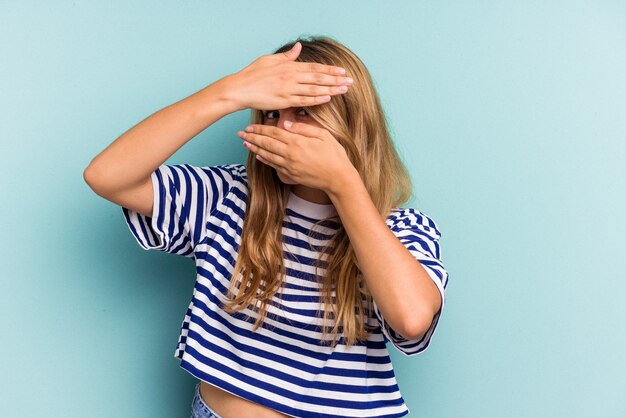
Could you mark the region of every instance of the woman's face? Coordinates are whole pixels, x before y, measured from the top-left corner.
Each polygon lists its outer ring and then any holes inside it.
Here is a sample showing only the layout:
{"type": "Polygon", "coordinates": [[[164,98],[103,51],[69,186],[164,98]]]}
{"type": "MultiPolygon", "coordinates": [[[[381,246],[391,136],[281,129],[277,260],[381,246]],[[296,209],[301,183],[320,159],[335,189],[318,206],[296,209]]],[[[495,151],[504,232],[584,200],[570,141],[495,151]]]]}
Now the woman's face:
{"type": "MultiPolygon", "coordinates": [[[[306,107],[291,107],[286,109],[276,110],[264,110],[263,112],[265,125],[276,126],[282,129],[286,129],[284,125],[285,120],[299,123],[303,123],[318,127],[322,127],[322,125],[320,124],[309,115],[306,107]]],[[[277,171],[277,174],[282,183],[294,185],[299,184],[287,175],[277,171]]]]}

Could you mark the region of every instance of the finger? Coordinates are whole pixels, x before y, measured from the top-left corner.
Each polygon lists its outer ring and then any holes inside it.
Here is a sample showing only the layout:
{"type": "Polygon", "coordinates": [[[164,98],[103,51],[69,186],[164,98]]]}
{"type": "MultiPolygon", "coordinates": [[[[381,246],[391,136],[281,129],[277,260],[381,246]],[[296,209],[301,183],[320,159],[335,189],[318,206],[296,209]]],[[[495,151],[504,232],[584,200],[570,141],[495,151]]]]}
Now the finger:
{"type": "Polygon", "coordinates": [[[289,132],[285,130],[278,127],[268,125],[260,124],[251,124],[246,127],[244,133],[247,135],[258,135],[261,137],[266,137],[272,140],[280,142],[286,147],[288,143],[292,140],[295,134],[289,132]]]}
{"type": "Polygon", "coordinates": [[[298,56],[301,51],[302,47],[302,45],[300,42],[296,42],[289,51],[283,52],[282,55],[288,60],[295,60],[298,56]]]}
{"type": "Polygon", "coordinates": [[[255,155],[255,158],[263,163],[272,167],[276,169],[276,170],[280,169],[274,164],[273,164],[265,159],[259,155],[255,155]]]}
{"type": "Polygon", "coordinates": [[[304,62],[297,62],[297,61],[292,64],[297,65],[297,70],[304,72],[313,72],[329,74],[334,75],[345,75],[346,71],[344,68],[336,66],[322,64],[318,63],[304,62]]]}
{"type": "Polygon", "coordinates": [[[277,169],[282,167],[286,164],[286,160],[279,156],[268,151],[250,144],[247,148],[250,152],[254,153],[256,158],[261,160],[265,163],[277,169]]]}
{"type": "Polygon", "coordinates": [[[291,88],[291,95],[312,96],[335,95],[347,93],[348,89],[348,85],[334,86],[323,86],[311,84],[297,84],[291,88]]]}
{"type": "Polygon", "coordinates": [[[282,142],[285,146],[285,150],[289,143],[300,140],[305,140],[310,139],[305,136],[295,132],[290,132],[290,130],[283,129],[277,126],[266,125],[260,124],[251,124],[246,128],[246,132],[252,132],[256,134],[272,138],[282,142]]]}
{"type": "Polygon", "coordinates": [[[297,72],[294,78],[298,83],[305,84],[311,84],[328,86],[343,85],[351,85],[353,81],[352,77],[331,75],[317,72],[297,72]]]}
{"type": "Polygon", "coordinates": [[[271,137],[254,133],[239,131],[237,134],[249,144],[248,149],[253,152],[258,153],[262,150],[278,156],[283,159],[286,155],[286,149],[287,145],[279,140],[271,137]]]}
{"type": "Polygon", "coordinates": [[[287,126],[290,124],[285,123],[285,128],[289,132],[310,138],[321,139],[327,137],[329,133],[326,129],[308,124],[305,123],[291,122],[291,126],[287,126]]]}
{"type": "Polygon", "coordinates": [[[300,106],[305,107],[313,106],[325,103],[330,101],[332,95],[318,96],[301,96],[293,95],[288,98],[289,102],[292,107],[300,106]]]}

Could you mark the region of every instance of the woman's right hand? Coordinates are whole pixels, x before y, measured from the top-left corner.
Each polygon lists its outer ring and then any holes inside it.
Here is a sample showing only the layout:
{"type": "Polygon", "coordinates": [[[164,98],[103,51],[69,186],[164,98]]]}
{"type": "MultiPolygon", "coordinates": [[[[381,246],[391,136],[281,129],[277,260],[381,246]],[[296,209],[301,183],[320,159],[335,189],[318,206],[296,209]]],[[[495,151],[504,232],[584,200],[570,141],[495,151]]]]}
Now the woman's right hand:
{"type": "Polygon", "coordinates": [[[299,106],[312,106],[328,102],[332,95],[343,94],[352,83],[347,75],[341,75],[343,69],[339,67],[317,63],[295,61],[302,48],[301,42],[297,42],[292,49],[286,52],[261,56],[240,71],[229,76],[229,95],[239,109],[277,110],[299,106]],[[341,90],[340,86],[346,86],[345,91],[341,90]]]}

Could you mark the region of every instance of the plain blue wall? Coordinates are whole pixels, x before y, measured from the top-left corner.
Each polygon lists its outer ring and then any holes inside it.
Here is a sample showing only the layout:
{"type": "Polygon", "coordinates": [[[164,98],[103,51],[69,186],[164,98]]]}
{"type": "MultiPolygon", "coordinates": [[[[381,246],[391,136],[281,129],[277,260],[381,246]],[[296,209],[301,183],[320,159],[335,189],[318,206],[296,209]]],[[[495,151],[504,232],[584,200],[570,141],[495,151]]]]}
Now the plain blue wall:
{"type": "MultiPolygon", "coordinates": [[[[119,207],[95,195],[83,181],[82,172],[92,158],[126,130],[154,112],[237,70],[300,34],[327,34],[339,39],[359,55],[370,69],[388,116],[393,135],[415,181],[415,206],[434,218],[442,229],[442,256],[450,274],[446,309],[429,349],[418,357],[406,358],[390,347],[399,383],[413,417],[431,418],[472,417],[626,417],[625,304],[626,289],[625,230],[626,4],[622,1],[388,2],[211,2],[207,1],[3,2],[0,6],[0,130],[2,137],[2,278],[0,282],[0,378],[0,417],[187,417],[195,380],[180,368],[173,355],[181,322],[193,288],[194,264],[187,259],[141,249],[129,233],[119,207]]],[[[221,119],[178,151],[168,162],[207,165],[245,161],[246,152],[235,132],[247,125],[248,110],[221,119]]]]}

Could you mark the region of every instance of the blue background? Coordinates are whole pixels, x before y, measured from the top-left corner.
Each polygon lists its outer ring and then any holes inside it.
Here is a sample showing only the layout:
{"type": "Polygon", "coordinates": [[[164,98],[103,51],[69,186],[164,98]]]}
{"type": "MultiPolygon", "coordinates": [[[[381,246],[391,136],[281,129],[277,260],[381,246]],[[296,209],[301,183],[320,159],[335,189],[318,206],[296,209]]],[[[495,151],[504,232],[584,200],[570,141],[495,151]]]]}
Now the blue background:
{"type": "MultiPolygon", "coordinates": [[[[141,249],[127,230],[120,207],[96,195],[83,180],[82,173],[92,158],[122,133],[152,113],[241,68],[300,34],[328,34],[350,47],[367,64],[383,102],[395,140],[416,184],[413,205],[433,217],[441,228],[443,260],[450,274],[446,309],[428,350],[417,357],[406,358],[389,346],[401,389],[413,417],[626,417],[625,306],[626,160],[626,4],[622,1],[448,1],[344,2],[74,1],[3,1],[0,6],[0,110],[2,202],[2,278],[0,282],[0,417],[187,417],[195,380],[180,368],[173,354],[194,281],[194,265],[187,259],[141,249]]],[[[246,152],[235,132],[247,125],[249,110],[224,117],[181,148],[168,162],[208,165],[245,161],[246,152]]]]}

